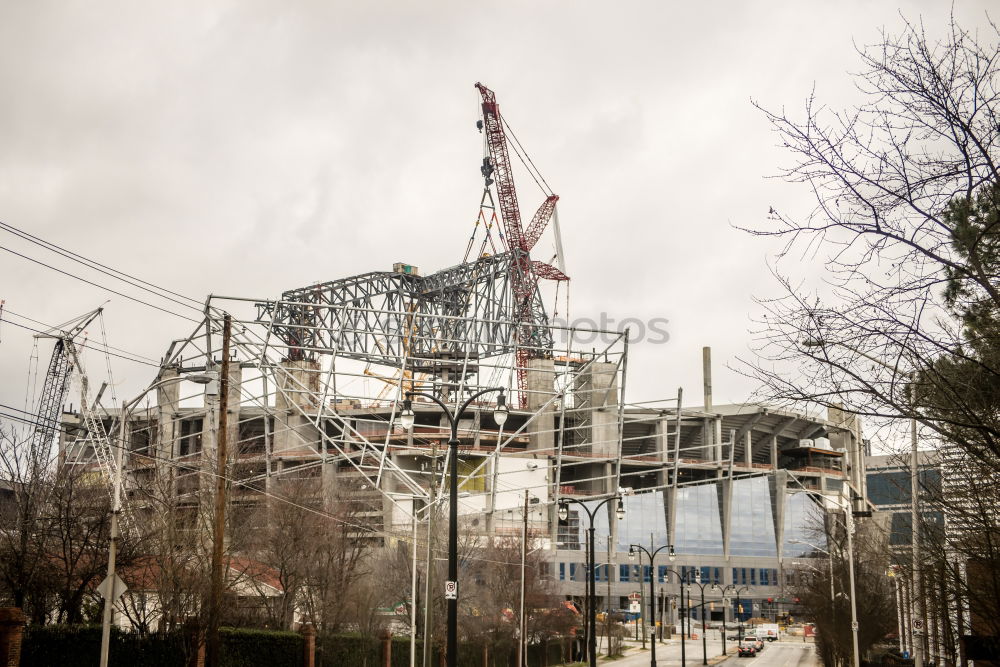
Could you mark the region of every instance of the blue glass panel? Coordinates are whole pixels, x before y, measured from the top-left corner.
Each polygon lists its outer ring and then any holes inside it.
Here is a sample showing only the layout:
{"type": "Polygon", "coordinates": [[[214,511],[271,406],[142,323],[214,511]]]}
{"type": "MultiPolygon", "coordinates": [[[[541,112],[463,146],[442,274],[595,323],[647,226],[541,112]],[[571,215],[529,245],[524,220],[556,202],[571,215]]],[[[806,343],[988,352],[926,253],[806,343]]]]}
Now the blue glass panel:
{"type": "Polygon", "coordinates": [[[721,519],[719,508],[718,493],[716,483],[678,488],[676,494],[676,505],[675,518],[676,526],[674,540],[676,553],[718,555],[723,554],[721,519]]]}
{"type": "Polygon", "coordinates": [[[667,579],[668,571],[668,566],[662,565],[658,566],[657,583],[666,583],[667,579]]]}
{"type": "Polygon", "coordinates": [[[732,484],[730,533],[730,554],[738,556],[777,556],[777,551],[769,483],[767,477],[753,477],[734,480],[732,484]]]}
{"type": "Polygon", "coordinates": [[[783,546],[783,557],[788,558],[809,557],[818,553],[823,554],[818,549],[827,550],[823,509],[814,501],[815,495],[801,491],[785,494],[785,500],[783,546]]]}
{"type": "Polygon", "coordinates": [[[623,564],[619,566],[619,582],[630,582],[630,577],[631,565],[623,564]]]}
{"type": "Polygon", "coordinates": [[[559,580],[563,582],[566,578],[566,563],[560,561],[559,566],[559,580]]]}
{"type": "MultiPolygon", "coordinates": [[[[626,496],[622,499],[626,514],[622,520],[617,521],[618,533],[617,552],[628,552],[630,544],[640,544],[649,549],[655,549],[667,543],[667,531],[664,501],[662,490],[630,496],[626,496]]],[[[599,524],[595,521],[595,527],[598,535],[607,535],[607,518],[605,514],[599,524]]]]}
{"type": "Polygon", "coordinates": [[[871,473],[867,475],[868,497],[873,504],[880,505],[904,504],[910,502],[911,477],[909,471],[884,471],[886,472],[871,473]]]}

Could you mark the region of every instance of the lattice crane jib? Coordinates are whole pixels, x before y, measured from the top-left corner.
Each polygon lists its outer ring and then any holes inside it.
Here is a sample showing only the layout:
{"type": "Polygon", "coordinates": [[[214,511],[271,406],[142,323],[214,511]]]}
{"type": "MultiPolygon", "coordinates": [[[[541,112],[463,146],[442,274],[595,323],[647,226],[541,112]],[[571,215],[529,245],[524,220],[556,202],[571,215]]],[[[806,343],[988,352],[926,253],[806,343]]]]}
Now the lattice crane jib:
{"type": "Polygon", "coordinates": [[[559,196],[550,193],[536,212],[526,230],[522,226],[520,209],[510,161],[507,138],[495,93],[481,83],[475,83],[482,98],[482,123],[489,155],[483,171],[488,187],[491,180],[495,182],[505,235],[504,241],[513,259],[510,263],[513,306],[517,340],[516,364],[521,407],[526,407],[527,363],[529,359],[547,355],[547,351],[539,346],[537,327],[533,326],[539,316],[544,317],[544,310],[540,314],[535,306],[539,279],[566,280],[567,276],[550,265],[530,259],[530,252],[539,239],[552,216],[559,196]]]}

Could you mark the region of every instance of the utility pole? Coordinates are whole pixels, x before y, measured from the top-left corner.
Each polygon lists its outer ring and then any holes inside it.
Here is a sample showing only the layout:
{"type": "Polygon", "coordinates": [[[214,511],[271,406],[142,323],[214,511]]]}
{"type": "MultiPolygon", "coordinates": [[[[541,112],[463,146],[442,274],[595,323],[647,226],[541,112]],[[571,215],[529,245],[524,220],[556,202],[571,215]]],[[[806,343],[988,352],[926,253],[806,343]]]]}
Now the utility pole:
{"type": "Polygon", "coordinates": [[[116,561],[119,539],[119,515],[121,511],[121,499],[123,464],[123,451],[127,443],[127,413],[124,406],[121,413],[121,423],[122,441],[121,445],[115,448],[115,466],[113,498],[110,525],[110,540],[108,558],[106,585],[104,600],[102,631],[102,639],[100,655],[100,667],[107,667],[109,658],[110,636],[110,628],[113,617],[113,610],[118,592],[115,585],[117,577],[116,570],[116,561]]]}
{"type": "Polygon", "coordinates": [[[418,579],[417,574],[418,550],[417,552],[418,529],[417,513],[415,508],[416,498],[411,502],[412,520],[412,558],[410,620],[411,624],[410,635],[410,654],[409,663],[410,667],[415,667],[416,632],[418,615],[417,604],[418,579]]]}
{"type": "Polygon", "coordinates": [[[523,520],[522,529],[520,598],[519,623],[519,636],[517,656],[517,667],[525,667],[526,663],[525,648],[526,650],[525,637],[526,628],[525,609],[525,598],[526,590],[525,581],[526,569],[528,514],[529,500],[529,492],[525,488],[524,497],[523,520]]]}
{"type": "MultiPolygon", "coordinates": [[[[919,508],[919,469],[917,421],[911,418],[911,535],[912,539],[911,552],[912,562],[913,596],[916,602],[914,613],[915,618],[923,625],[925,614],[924,593],[922,585],[921,568],[921,538],[919,508]]],[[[914,639],[913,643],[914,653],[914,667],[923,667],[924,649],[924,642],[923,631],[918,632],[913,631],[914,639]]]]}
{"type": "Polygon", "coordinates": [[[221,370],[219,381],[218,417],[216,438],[217,458],[215,508],[214,516],[210,603],[208,621],[208,631],[206,657],[206,667],[218,667],[220,656],[219,630],[221,611],[221,602],[224,586],[223,566],[227,472],[228,405],[231,325],[231,316],[227,313],[224,317],[223,326],[221,370]]]}

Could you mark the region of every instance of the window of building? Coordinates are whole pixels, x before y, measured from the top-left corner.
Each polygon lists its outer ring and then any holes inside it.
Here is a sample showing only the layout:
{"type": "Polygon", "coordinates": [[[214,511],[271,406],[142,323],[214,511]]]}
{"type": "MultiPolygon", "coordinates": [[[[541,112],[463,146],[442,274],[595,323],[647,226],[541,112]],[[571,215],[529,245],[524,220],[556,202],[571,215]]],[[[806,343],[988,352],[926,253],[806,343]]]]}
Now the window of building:
{"type": "Polygon", "coordinates": [[[559,580],[562,581],[566,581],[566,563],[560,562],[559,564],[558,562],[559,580]]]}
{"type": "Polygon", "coordinates": [[[136,422],[131,425],[129,434],[130,448],[133,453],[143,455],[150,455],[150,445],[153,443],[156,429],[156,421],[152,422],[136,422]]]}
{"type": "Polygon", "coordinates": [[[657,583],[666,583],[668,574],[668,566],[660,565],[658,568],[657,579],[657,583]]]}
{"type": "Polygon", "coordinates": [[[732,483],[730,551],[732,555],[743,556],[776,556],[777,552],[774,525],[774,515],[772,508],[770,485],[767,477],[761,476],[734,480],[732,483]]]}
{"type": "Polygon", "coordinates": [[[909,471],[882,471],[875,473],[868,473],[867,480],[868,499],[875,505],[886,505],[905,504],[910,502],[910,492],[911,480],[909,471]]]}
{"type": "Polygon", "coordinates": [[[560,548],[570,550],[581,550],[579,511],[569,510],[567,521],[558,521],[558,527],[557,538],[560,548]]]}
{"type": "Polygon", "coordinates": [[[239,422],[239,453],[246,455],[263,455],[265,452],[265,418],[261,417],[247,420],[239,422]]]}
{"type": "Polygon", "coordinates": [[[632,566],[627,564],[623,564],[619,566],[619,582],[631,582],[632,566]]]}
{"type": "Polygon", "coordinates": [[[713,483],[676,489],[676,525],[674,543],[676,552],[684,554],[723,554],[721,519],[718,484],[713,483]]]}
{"type": "Polygon", "coordinates": [[[607,582],[610,575],[610,566],[607,564],[602,564],[597,567],[595,571],[595,581],[602,582],[607,582]]]}
{"type": "Polygon", "coordinates": [[[486,485],[486,480],[487,476],[486,472],[488,467],[485,463],[486,459],[478,457],[465,460],[458,460],[459,491],[473,492],[484,492],[487,490],[486,485]]]}
{"type": "Polygon", "coordinates": [[[203,418],[194,418],[182,420],[180,426],[180,436],[178,450],[178,456],[186,456],[197,453],[202,452],[202,442],[203,418]]]}
{"type": "Polygon", "coordinates": [[[551,565],[548,561],[543,561],[538,564],[538,573],[539,579],[545,581],[550,580],[551,576],[551,565]]]}

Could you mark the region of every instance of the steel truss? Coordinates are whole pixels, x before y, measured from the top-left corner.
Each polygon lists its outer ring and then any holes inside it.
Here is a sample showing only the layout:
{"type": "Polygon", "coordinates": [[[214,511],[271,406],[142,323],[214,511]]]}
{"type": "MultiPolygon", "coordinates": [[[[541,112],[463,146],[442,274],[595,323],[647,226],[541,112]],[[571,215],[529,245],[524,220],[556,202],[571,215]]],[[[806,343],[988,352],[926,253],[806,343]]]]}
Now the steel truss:
{"type": "MultiPolygon", "coordinates": [[[[540,357],[551,356],[553,341],[537,284],[530,300],[527,317],[522,317],[519,337],[518,314],[513,311],[512,276],[523,262],[514,261],[512,253],[502,253],[454,266],[424,277],[394,272],[373,272],[284,292],[280,300],[257,303],[257,321],[270,324],[272,333],[287,347],[289,360],[315,359],[317,354],[333,354],[395,368],[403,368],[407,358],[429,360],[440,358],[485,359],[511,353],[527,345],[540,357]]],[[[410,370],[432,372],[433,368],[419,368],[410,363],[410,370]]]]}

